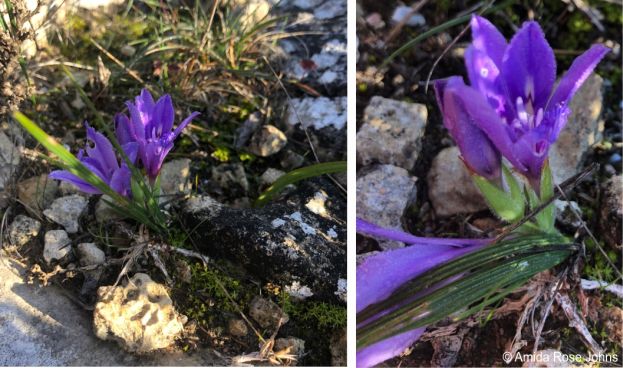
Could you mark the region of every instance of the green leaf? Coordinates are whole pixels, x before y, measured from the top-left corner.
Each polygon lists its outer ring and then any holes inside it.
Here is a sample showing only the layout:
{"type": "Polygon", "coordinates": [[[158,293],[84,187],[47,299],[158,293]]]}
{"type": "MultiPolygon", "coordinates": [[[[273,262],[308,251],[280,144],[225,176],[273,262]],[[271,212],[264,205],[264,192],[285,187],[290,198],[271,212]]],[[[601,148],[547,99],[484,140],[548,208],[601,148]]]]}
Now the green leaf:
{"type": "Polygon", "coordinates": [[[255,207],[260,207],[264,205],[288,185],[298,182],[298,181],[312,177],[328,174],[347,171],[347,161],[336,161],[334,162],[320,163],[297,169],[290,172],[282,176],[278,179],[268,188],[261,194],[255,202],[255,207]]]}
{"type": "Polygon", "coordinates": [[[511,193],[509,193],[499,188],[485,178],[478,175],[473,175],[472,178],[474,182],[484,196],[487,203],[493,212],[501,219],[510,223],[518,221],[523,217],[525,210],[525,205],[523,197],[521,195],[517,195],[516,191],[521,192],[515,180],[509,172],[510,182],[508,179],[511,193]]]}
{"type": "MultiPolygon", "coordinates": [[[[551,199],[554,195],[554,191],[553,178],[549,164],[549,160],[546,160],[542,169],[540,188],[540,195],[541,203],[544,203],[551,199]]],[[[552,203],[542,210],[537,218],[539,224],[543,231],[548,232],[556,231],[554,230],[555,219],[554,204],[552,203]]]]}
{"type": "Polygon", "coordinates": [[[514,239],[501,241],[475,252],[469,253],[452,261],[439,266],[404,284],[392,293],[387,299],[366,308],[357,314],[357,318],[363,321],[397,304],[413,295],[455,275],[474,269],[488,263],[492,263],[513,255],[529,254],[542,251],[549,246],[569,243],[567,239],[559,235],[551,234],[546,235],[532,232],[530,235],[518,237],[514,239]]]}
{"type": "Polygon", "coordinates": [[[552,267],[565,260],[577,248],[575,245],[566,243],[566,239],[560,236],[542,234],[539,236],[525,237],[501,242],[456,259],[427,272],[412,280],[389,297],[391,304],[385,301],[372,306],[357,314],[357,323],[361,324],[372,316],[381,316],[372,322],[357,328],[357,348],[359,349],[408,331],[434,323],[467,307],[467,311],[455,319],[466,317],[503,298],[536,274],[552,267]],[[501,254],[496,253],[499,248],[503,250],[501,254]]]}

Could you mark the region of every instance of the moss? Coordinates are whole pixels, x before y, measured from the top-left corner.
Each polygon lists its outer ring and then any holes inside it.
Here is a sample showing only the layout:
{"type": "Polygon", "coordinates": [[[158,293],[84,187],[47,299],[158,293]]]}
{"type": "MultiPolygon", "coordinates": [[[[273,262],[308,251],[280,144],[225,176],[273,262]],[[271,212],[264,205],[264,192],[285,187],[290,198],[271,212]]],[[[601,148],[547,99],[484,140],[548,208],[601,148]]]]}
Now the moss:
{"type": "Polygon", "coordinates": [[[285,292],[280,292],[281,305],[284,311],[291,317],[306,325],[313,326],[326,330],[341,328],[345,327],[347,321],[346,308],[344,307],[318,301],[310,301],[297,303],[292,301],[290,296],[285,292]]]}

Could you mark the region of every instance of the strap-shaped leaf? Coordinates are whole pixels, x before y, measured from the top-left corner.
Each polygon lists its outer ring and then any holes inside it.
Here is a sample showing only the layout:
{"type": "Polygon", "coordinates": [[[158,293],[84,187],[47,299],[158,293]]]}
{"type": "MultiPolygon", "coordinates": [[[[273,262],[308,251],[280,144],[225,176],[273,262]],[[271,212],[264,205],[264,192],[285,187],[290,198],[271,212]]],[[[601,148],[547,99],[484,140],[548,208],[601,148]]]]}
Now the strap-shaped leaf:
{"type": "Polygon", "coordinates": [[[357,314],[357,322],[360,323],[382,312],[392,308],[408,299],[416,293],[430,288],[434,285],[455,276],[512,255],[527,254],[537,252],[556,244],[567,244],[568,240],[559,235],[552,234],[548,235],[539,234],[535,235],[524,236],[502,241],[477,251],[462,256],[428,271],[397,289],[386,299],[378,303],[369,306],[357,314]]]}
{"type": "Polygon", "coordinates": [[[369,314],[372,306],[358,314],[357,347],[362,348],[404,332],[431,324],[464,308],[473,313],[499,300],[537,273],[557,265],[570,255],[575,248],[574,244],[564,244],[565,239],[560,236],[543,235],[531,248],[531,243],[535,241],[534,236],[502,242],[465,256],[434,269],[415,279],[388,298],[393,300],[390,307],[375,310],[375,314],[371,316],[369,314]],[[433,282],[439,280],[446,280],[447,285],[437,288],[433,282]],[[502,257],[491,249],[503,248],[501,253],[507,255],[502,257]],[[361,318],[363,313],[368,314],[367,318],[361,318]],[[401,295],[400,299],[395,298],[396,293],[401,295]],[[435,290],[428,293],[422,290],[435,290]],[[474,265],[479,258],[480,264],[474,265]],[[455,280],[449,284],[447,280],[455,280]],[[414,288],[408,290],[409,285],[414,288]],[[477,306],[472,305],[480,301],[477,306]]]}
{"type": "Polygon", "coordinates": [[[322,175],[346,171],[347,167],[347,161],[335,161],[333,162],[319,163],[294,170],[280,177],[268,188],[259,196],[254,205],[256,207],[260,207],[264,205],[288,185],[308,178],[322,175]]]}

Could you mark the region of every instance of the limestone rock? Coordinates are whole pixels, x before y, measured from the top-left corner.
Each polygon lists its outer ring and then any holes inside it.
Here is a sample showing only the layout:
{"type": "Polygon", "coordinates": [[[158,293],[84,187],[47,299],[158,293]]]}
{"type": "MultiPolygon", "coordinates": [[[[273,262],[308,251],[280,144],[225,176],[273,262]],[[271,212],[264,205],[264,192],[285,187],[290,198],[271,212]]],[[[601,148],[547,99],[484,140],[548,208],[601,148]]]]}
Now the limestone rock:
{"type": "Polygon", "coordinates": [[[339,131],[344,128],[346,124],[347,113],[346,108],[346,97],[339,97],[332,99],[325,97],[314,98],[308,97],[300,99],[292,99],[292,105],[288,108],[286,116],[286,123],[292,126],[302,123],[306,128],[313,128],[317,130],[331,126],[339,131]]]}
{"type": "Polygon", "coordinates": [[[604,239],[609,246],[620,250],[623,246],[622,233],[623,209],[623,178],[620,174],[611,178],[605,183],[601,198],[601,205],[599,226],[604,239]]]}
{"type": "Polygon", "coordinates": [[[393,100],[375,96],[370,101],[364,112],[363,124],[357,133],[357,162],[364,165],[376,162],[398,166],[408,170],[412,169],[418,157],[421,147],[421,142],[427,122],[427,110],[425,105],[393,100]]]}
{"type": "Polygon", "coordinates": [[[279,306],[270,300],[259,296],[256,296],[251,302],[249,308],[249,314],[261,327],[265,328],[276,329],[281,319],[282,324],[284,324],[289,321],[289,316],[284,312],[283,312],[279,306]]]}
{"type": "Polygon", "coordinates": [[[247,335],[248,333],[248,328],[245,321],[242,319],[231,319],[229,322],[228,327],[229,333],[234,336],[243,337],[247,335]]]}
{"type": "Polygon", "coordinates": [[[29,217],[22,215],[17,215],[9,227],[9,238],[10,244],[15,246],[20,247],[30,242],[34,238],[38,235],[41,228],[41,223],[38,221],[29,217]]]}
{"type": "Polygon", "coordinates": [[[82,243],[77,245],[77,250],[80,263],[82,266],[97,265],[105,263],[105,253],[94,243],[82,243]]]}
{"type": "Polygon", "coordinates": [[[87,200],[82,195],[71,195],[68,196],[57,198],[48,209],[44,210],[44,215],[49,219],[63,226],[68,233],[76,233],[79,229],[79,219],[86,209],[88,204],[87,200]]]}
{"type": "Polygon", "coordinates": [[[457,147],[450,147],[442,150],[434,159],[430,170],[427,177],[429,194],[429,198],[434,208],[435,212],[438,216],[448,216],[461,213],[467,213],[476,212],[487,208],[486,202],[478,190],[472,182],[470,175],[464,164],[459,157],[459,151],[457,147]]]}
{"type": "Polygon", "coordinates": [[[48,208],[55,198],[58,191],[59,185],[57,181],[50,179],[49,180],[46,174],[29,178],[18,183],[17,187],[18,197],[20,201],[31,215],[36,216],[40,216],[42,210],[48,208]]]}
{"type": "Polygon", "coordinates": [[[21,153],[18,149],[4,132],[0,131],[0,190],[4,189],[4,188],[13,174],[20,162],[21,153]]]}
{"type": "MultiPolygon", "coordinates": [[[[187,158],[183,158],[166,162],[163,165],[160,172],[161,188],[163,195],[187,194],[191,192],[192,185],[190,178],[190,164],[191,160],[187,158]]],[[[165,196],[164,200],[166,201],[171,198],[165,196]]]]}
{"type": "Polygon", "coordinates": [[[273,125],[265,125],[253,135],[249,147],[249,151],[254,154],[263,157],[267,157],[278,153],[287,143],[287,138],[284,133],[273,125]]]}
{"type": "Polygon", "coordinates": [[[43,258],[49,265],[53,260],[61,261],[65,260],[70,254],[72,249],[70,238],[65,230],[49,230],[44,237],[44,245],[43,258]]]}
{"type": "Polygon", "coordinates": [[[212,181],[220,188],[215,188],[219,191],[226,187],[230,193],[235,193],[241,196],[245,195],[249,189],[249,184],[243,164],[237,163],[227,163],[212,167],[211,173],[212,177],[212,181]]]}
{"type": "Polygon", "coordinates": [[[144,353],[170,346],[183,330],[183,326],[185,318],[176,311],[165,287],[155,282],[146,274],[136,273],[125,286],[106,286],[98,288],[98,301],[95,307],[93,324],[96,336],[103,340],[115,340],[127,351],[139,353],[144,353]]]}
{"type": "Polygon", "coordinates": [[[299,338],[293,337],[289,337],[285,338],[279,338],[275,340],[274,351],[282,351],[288,348],[288,354],[294,355],[298,357],[302,357],[305,351],[305,341],[299,338]]]}
{"type": "Polygon", "coordinates": [[[260,184],[265,185],[263,186],[268,186],[272,184],[279,178],[285,174],[286,173],[282,171],[277,169],[272,168],[268,168],[259,178],[260,184]]]}
{"type": "MultiPolygon", "coordinates": [[[[356,182],[357,198],[356,208],[358,217],[374,223],[383,227],[402,230],[401,218],[406,209],[414,203],[417,191],[416,184],[416,178],[411,176],[405,169],[390,165],[379,165],[369,172],[358,177],[356,182]]],[[[391,241],[379,241],[380,246],[386,249],[401,247],[402,243],[391,241]]]]}
{"type": "Polygon", "coordinates": [[[566,126],[562,130],[557,140],[551,147],[549,151],[549,158],[553,176],[558,184],[579,172],[585,157],[593,145],[601,140],[603,124],[599,119],[602,110],[603,102],[602,90],[603,86],[603,80],[598,74],[592,74],[577,92],[570,104],[571,113],[566,126]]]}

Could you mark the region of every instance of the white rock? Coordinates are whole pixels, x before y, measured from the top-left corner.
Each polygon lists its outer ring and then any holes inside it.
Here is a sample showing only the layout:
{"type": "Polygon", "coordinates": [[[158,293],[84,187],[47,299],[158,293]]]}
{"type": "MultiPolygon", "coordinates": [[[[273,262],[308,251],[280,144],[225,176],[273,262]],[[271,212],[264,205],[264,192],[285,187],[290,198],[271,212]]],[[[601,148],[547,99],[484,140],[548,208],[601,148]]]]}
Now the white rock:
{"type": "Polygon", "coordinates": [[[311,290],[308,286],[304,285],[297,281],[295,281],[290,285],[286,285],[285,290],[289,295],[295,299],[300,300],[304,300],[309,297],[313,296],[313,292],[311,290]]]}
{"type": "MultiPolygon", "coordinates": [[[[190,180],[190,164],[191,160],[187,158],[183,158],[166,162],[163,165],[160,172],[161,188],[163,196],[164,195],[189,194],[192,188],[192,184],[190,180]]],[[[166,200],[171,198],[165,198],[166,200]]]]}
{"type": "Polygon", "coordinates": [[[309,97],[300,99],[292,99],[292,107],[289,107],[286,116],[286,123],[290,125],[295,126],[300,123],[299,117],[306,128],[313,128],[317,130],[331,126],[339,130],[345,127],[347,114],[346,106],[347,102],[346,97],[339,97],[332,99],[326,97],[312,98],[309,97]]]}
{"type": "Polygon", "coordinates": [[[356,139],[357,149],[357,162],[364,165],[376,162],[398,166],[408,170],[412,169],[418,157],[421,147],[421,141],[425,130],[427,119],[427,110],[425,105],[388,99],[376,95],[370,101],[364,112],[362,125],[357,133],[356,139]]]}
{"type": "Polygon", "coordinates": [[[570,104],[571,113],[567,124],[561,132],[557,140],[551,147],[549,153],[550,164],[555,181],[559,183],[579,172],[582,166],[582,162],[593,145],[599,142],[604,128],[603,123],[599,118],[603,107],[603,97],[602,92],[603,80],[598,74],[592,74],[578,91],[570,104]]]}
{"type": "Polygon", "coordinates": [[[98,265],[105,263],[105,253],[94,243],[82,243],[77,245],[77,250],[78,256],[81,266],[98,265]]]}
{"type": "Polygon", "coordinates": [[[256,131],[251,139],[249,147],[249,151],[254,154],[261,157],[267,157],[277,153],[287,145],[287,138],[285,134],[275,126],[269,124],[263,126],[260,130],[256,131]]]}
{"type": "Polygon", "coordinates": [[[9,227],[9,238],[10,244],[20,247],[26,244],[38,235],[41,228],[41,223],[38,221],[29,217],[22,215],[17,215],[9,227]]]}
{"type": "Polygon", "coordinates": [[[486,202],[478,190],[473,183],[470,175],[464,164],[459,157],[459,151],[457,147],[450,147],[442,150],[434,159],[430,170],[427,177],[429,194],[429,198],[437,215],[442,217],[462,213],[470,213],[479,211],[487,208],[486,202]]]}
{"type": "MultiPolygon", "coordinates": [[[[417,193],[416,182],[417,178],[411,176],[405,169],[390,165],[379,165],[369,172],[358,177],[356,182],[357,198],[356,207],[357,217],[364,219],[386,228],[403,230],[401,219],[404,211],[414,203],[417,193]]],[[[379,240],[379,244],[382,248],[389,249],[404,246],[401,242],[379,240]]]]}
{"type": "Polygon", "coordinates": [[[86,209],[88,204],[87,200],[82,195],[71,195],[58,198],[54,201],[50,207],[43,212],[47,218],[63,226],[68,233],[76,233],[79,229],[79,219],[86,209]]]}
{"type": "MultiPolygon", "coordinates": [[[[394,11],[391,18],[391,23],[396,24],[402,22],[404,18],[405,18],[411,13],[412,9],[410,6],[398,6],[394,11]]],[[[418,13],[414,13],[408,20],[405,24],[412,27],[417,26],[422,26],[426,24],[426,20],[422,15],[418,13]]]]}
{"type": "Polygon", "coordinates": [[[51,230],[45,233],[44,240],[44,246],[43,257],[45,261],[49,264],[54,260],[63,260],[72,251],[71,241],[66,231],[62,230],[51,230]]]}
{"type": "Polygon", "coordinates": [[[19,149],[18,149],[4,132],[0,131],[0,190],[4,189],[5,186],[15,171],[20,162],[20,158],[21,154],[19,149]]]}
{"type": "Polygon", "coordinates": [[[260,184],[265,185],[269,185],[273,184],[276,180],[285,174],[285,172],[277,169],[272,168],[268,168],[259,178],[260,184]]]}
{"type": "Polygon", "coordinates": [[[169,347],[182,332],[186,317],[182,316],[176,311],[165,287],[155,282],[147,274],[137,273],[129,281],[126,286],[106,286],[98,288],[98,301],[95,307],[93,324],[96,336],[103,340],[116,340],[126,351],[141,353],[169,347]]]}
{"type": "Polygon", "coordinates": [[[337,289],[335,293],[338,297],[338,298],[344,302],[348,301],[347,300],[347,279],[343,279],[339,278],[337,284],[337,289]]]}
{"type": "Polygon", "coordinates": [[[292,4],[297,7],[304,10],[309,10],[315,8],[321,4],[326,0],[295,0],[291,2],[293,3],[292,4]]]}
{"type": "Polygon", "coordinates": [[[347,10],[347,4],[346,0],[331,0],[325,2],[314,10],[314,15],[317,19],[322,20],[332,19],[341,16],[345,15],[347,10]]]}

